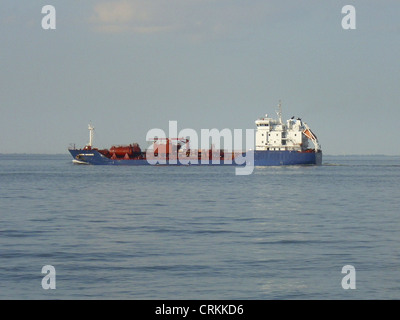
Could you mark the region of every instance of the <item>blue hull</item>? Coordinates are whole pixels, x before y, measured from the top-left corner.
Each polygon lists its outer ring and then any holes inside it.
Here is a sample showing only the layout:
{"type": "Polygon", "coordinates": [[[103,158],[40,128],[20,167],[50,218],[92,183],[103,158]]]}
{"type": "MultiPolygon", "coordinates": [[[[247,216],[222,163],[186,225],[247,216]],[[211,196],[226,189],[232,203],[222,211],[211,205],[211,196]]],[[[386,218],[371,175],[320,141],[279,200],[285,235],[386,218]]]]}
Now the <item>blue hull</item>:
{"type": "Polygon", "coordinates": [[[322,165],[322,152],[308,152],[286,151],[254,151],[254,166],[269,166],[292,165],[322,165]]]}
{"type": "MultiPolygon", "coordinates": [[[[322,152],[307,152],[285,151],[254,151],[254,166],[270,166],[293,165],[321,165],[322,161],[322,152]]],[[[147,160],[141,159],[133,159],[125,160],[123,159],[115,160],[105,157],[96,150],[88,150],[70,149],[69,151],[76,162],[81,164],[102,165],[151,165],[147,160]]],[[[239,165],[232,161],[221,161],[218,163],[214,163],[211,161],[198,161],[198,163],[190,163],[190,165],[239,165]]],[[[171,161],[159,164],[162,165],[186,165],[188,164],[183,164],[178,161],[171,161]]]]}

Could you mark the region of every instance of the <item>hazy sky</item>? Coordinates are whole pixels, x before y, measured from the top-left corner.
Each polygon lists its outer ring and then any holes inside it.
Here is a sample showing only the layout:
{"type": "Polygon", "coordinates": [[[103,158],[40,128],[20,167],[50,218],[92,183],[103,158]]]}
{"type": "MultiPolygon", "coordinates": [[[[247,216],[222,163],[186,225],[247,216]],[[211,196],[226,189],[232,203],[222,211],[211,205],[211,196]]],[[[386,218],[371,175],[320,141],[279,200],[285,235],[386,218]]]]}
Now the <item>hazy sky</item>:
{"type": "Polygon", "coordinates": [[[138,142],[144,147],[147,130],[154,128],[168,129],[168,120],[178,120],[178,129],[224,128],[237,129],[254,128],[254,121],[266,113],[274,115],[276,105],[281,99],[284,119],[296,115],[306,121],[318,136],[325,154],[400,154],[399,122],[400,118],[400,1],[365,1],[205,0],[90,0],[80,1],[0,0],[0,153],[66,153],[70,142],[83,147],[88,141],[87,125],[90,121],[96,127],[94,144],[99,147],[138,142]],[[43,30],[41,7],[50,4],[56,8],[56,30],[43,30]],[[356,30],[342,29],[342,7],[349,4],[356,8],[356,30]]]}

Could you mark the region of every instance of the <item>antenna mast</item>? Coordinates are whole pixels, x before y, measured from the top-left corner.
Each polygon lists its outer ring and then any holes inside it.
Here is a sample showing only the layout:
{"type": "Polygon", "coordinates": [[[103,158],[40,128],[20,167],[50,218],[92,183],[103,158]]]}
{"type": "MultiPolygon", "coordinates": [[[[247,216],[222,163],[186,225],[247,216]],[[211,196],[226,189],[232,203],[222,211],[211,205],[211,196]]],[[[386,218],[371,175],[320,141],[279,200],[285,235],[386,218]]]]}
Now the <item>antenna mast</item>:
{"type": "Polygon", "coordinates": [[[89,142],[87,146],[90,147],[92,147],[93,139],[93,135],[94,127],[90,124],[88,125],[89,133],[89,142]]]}
{"type": "Polygon", "coordinates": [[[281,100],[279,100],[278,109],[276,112],[278,116],[280,124],[282,124],[282,109],[281,100]]]}

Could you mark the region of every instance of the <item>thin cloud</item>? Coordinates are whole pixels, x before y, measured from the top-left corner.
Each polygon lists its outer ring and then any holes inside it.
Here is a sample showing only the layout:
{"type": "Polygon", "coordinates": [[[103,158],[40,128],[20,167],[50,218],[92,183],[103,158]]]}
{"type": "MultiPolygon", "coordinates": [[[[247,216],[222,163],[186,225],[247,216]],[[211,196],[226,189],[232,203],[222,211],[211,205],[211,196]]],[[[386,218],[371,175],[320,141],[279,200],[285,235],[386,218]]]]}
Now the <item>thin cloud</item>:
{"type": "Polygon", "coordinates": [[[142,30],[149,21],[151,21],[149,10],[146,6],[144,2],[120,0],[118,1],[111,1],[99,3],[94,6],[92,15],[90,21],[97,31],[104,32],[118,33],[130,31],[139,32],[143,32],[142,30]]]}
{"type": "Polygon", "coordinates": [[[177,32],[192,39],[220,38],[231,35],[236,35],[267,18],[274,10],[264,1],[256,1],[244,4],[225,0],[184,0],[146,0],[109,0],[94,5],[90,22],[97,32],[120,33],[127,32],[145,34],[154,34],[170,32],[177,32]]]}
{"type": "Polygon", "coordinates": [[[96,5],[94,9],[95,13],[94,19],[99,22],[108,23],[124,23],[128,22],[133,19],[134,15],[134,9],[131,3],[129,3],[126,1],[119,1],[117,2],[107,3],[103,3],[96,5]]]}

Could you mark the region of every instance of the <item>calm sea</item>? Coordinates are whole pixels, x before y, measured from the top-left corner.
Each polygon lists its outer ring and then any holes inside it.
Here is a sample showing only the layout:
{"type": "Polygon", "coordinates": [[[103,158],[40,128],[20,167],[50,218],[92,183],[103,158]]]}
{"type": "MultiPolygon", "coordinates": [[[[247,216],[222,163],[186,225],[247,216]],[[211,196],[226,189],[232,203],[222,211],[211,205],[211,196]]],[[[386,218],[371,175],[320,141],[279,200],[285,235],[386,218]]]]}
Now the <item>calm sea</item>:
{"type": "Polygon", "coordinates": [[[73,165],[69,155],[0,155],[0,299],[283,299],[400,299],[400,157],[325,156],[321,166],[268,167],[255,169],[252,175],[236,176],[233,167],[118,167],[73,165]],[[56,289],[43,290],[41,268],[46,265],[54,266],[56,273],[56,289]],[[354,267],[356,289],[342,289],[342,279],[347,275],[341,271],[346,264],[354,267]]]}

